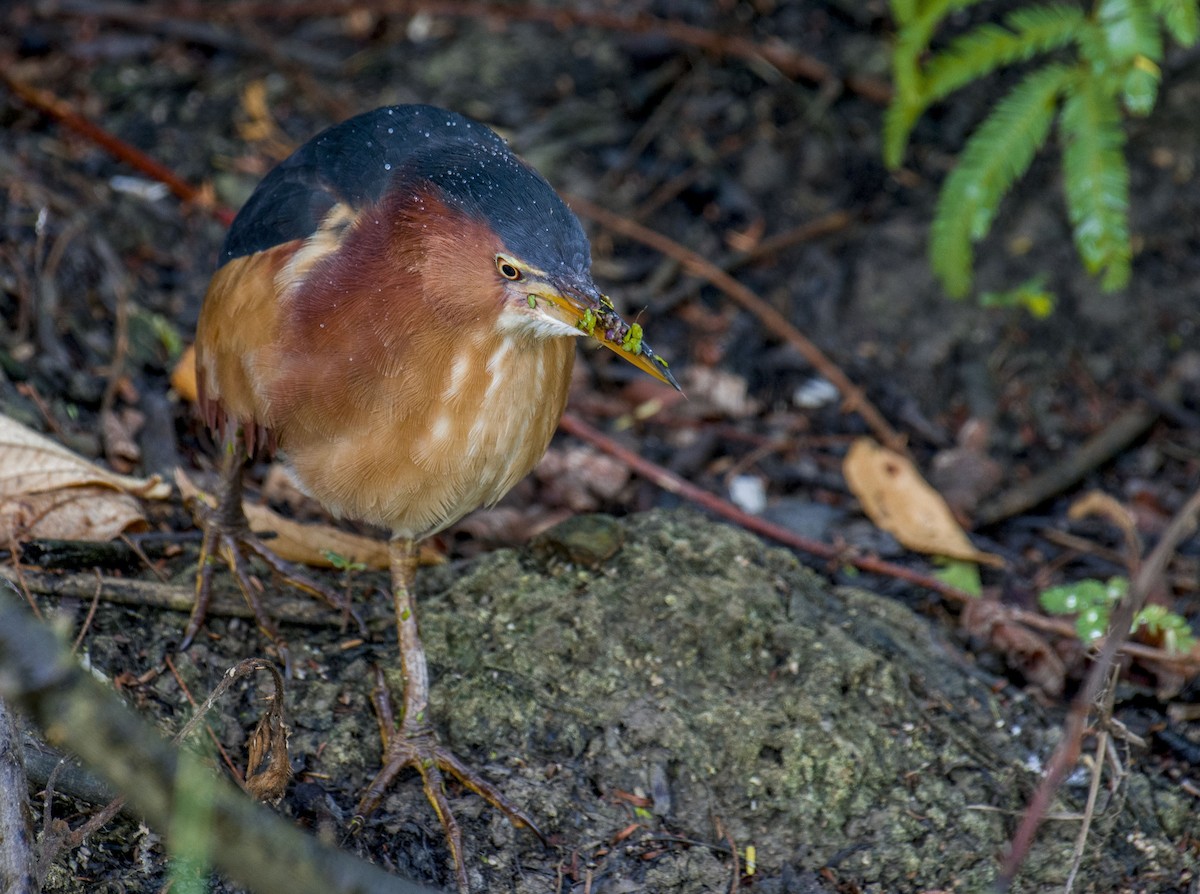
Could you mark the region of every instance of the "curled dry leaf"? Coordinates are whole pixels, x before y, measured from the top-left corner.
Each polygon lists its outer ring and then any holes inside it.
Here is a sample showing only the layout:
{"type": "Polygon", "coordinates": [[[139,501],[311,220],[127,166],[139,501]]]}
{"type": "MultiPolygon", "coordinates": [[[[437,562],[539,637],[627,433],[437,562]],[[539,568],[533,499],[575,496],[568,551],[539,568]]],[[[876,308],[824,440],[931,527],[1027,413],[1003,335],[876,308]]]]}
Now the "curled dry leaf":
{"type": "Polygon", "coordinates": [[[972,544],[942,497],[930,486],[907,458],[867,438],[860,438],[853,444],[844,461],[843,472],[848,485],[862,505],[865,512],[878,527],[891,533],[904,546],[918,552],[997,566],[1004,565],[1002,557],[979,550],[972,544]]]}
{"type": "Polygon", "coordinates": [[[990,647],[1004,655],[1008,665],[1022,674],[1029,683],[1051,698],[1058,698],[1064,690],[1066,671],[1064,663],[1048,642],[1039,634],[1011,620],[1003,605],[991,600],[977,599],[966,602],[961,618],[961,624],[969,635],[986,641],[990,647]]]}
{"type": "Polygon", "coordinates": [[[0,415],[0,500],[74,487],[96,485],[110,488],[146,499],[164,499],[171,494],[171,487],[156,476],[141,478],[122,475],[101,468],[59,444],[6,416],[0,415]]]}
{"type": "Polygon", "coordinates": [[[110,464],[124,472],[133,469],[141,459],[141,451],[136,441],[136,434],[144,427],[145,415],[131,408],[126,408],[119,413],[110,410],[102,412],[100,418],[100,425],[106,456],[110,464]]]}
{"type": "Polygon", "coordinates": [[[0,543],[41,539],[77,540],[103,542],[128,531],[144,528],[146,523],[139,504],[130,496],[105,487],[85,486],[0,499],[0,543]]]}
{"type": "Polygon", "coordinates": [[[262,801],[273,802],[282,798],[292,774],[287,747],[288,731],[284,716],[284,700],[283,679],[274,665],[265,665],[272,677],[274,689],[267,708],[250,737],[247,746],[248,754],[245,787],[252,796],[262,801]]]}
{"type": "Polygon", "coordinates": [[[172,387],[180,397],[190,403],[196,403],[198,396],[195,361],[195,353],[194,346],[188,346],[183,352],[171,373],[170,382],[172,387]]]}
{"type": "Polygon", "coordinates": [[[151,499],[164,499],[172,489],[158,478],[136,478],[115,473],[94,464],[66,448],[8,417],[0,415],[0,537],[4,542],[40,538],[101,541],[108,540],[128,530],[145,525],[144,517],[134,496],[151,499]]]}
{"type": "MultiPolygon", "coordinates": [[[[1141,539],[1137,530],[1136,518],[1131,510],[1113,497],[1100,491],[1090,491],[1073,502],[1068,511],[1068,517],[1073,520],[1093,516],[1105,519],[1120,529],[1125,540],[1129,556],[1134,559],[1142,553],[1141,539]]],[[[1130,569],[1131,575],[1135,569],[1130,569]]]]}

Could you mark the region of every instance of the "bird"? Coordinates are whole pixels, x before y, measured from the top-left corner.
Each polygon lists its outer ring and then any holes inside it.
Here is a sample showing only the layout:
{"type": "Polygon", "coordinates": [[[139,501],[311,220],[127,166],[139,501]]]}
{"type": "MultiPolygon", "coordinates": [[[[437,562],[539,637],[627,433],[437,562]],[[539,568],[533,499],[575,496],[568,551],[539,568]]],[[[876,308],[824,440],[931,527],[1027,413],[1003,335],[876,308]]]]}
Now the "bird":
{"type": "Polygon", "coordinates": [[[478,507],[494,504],[531,470],[546,450],[565,408],[578,339],[592,339],[651,376],[679,389],[666,361],[651,349],[639,324],[626,322],[592,280],[590,243],[578,218],[549,183],[485,124],[431,105],[391,105],[358,115],[317,134],[263,177],[230,226],[197,319],[195,358],[199,410],[223,454],[216,505],[204,514],[195,605],[182,640],[185,649],[203,624],[215,565],[229,565],[262,630],[287,662],[287,645],[257,595],[249,558],[256,555],[284,580],[348,612],[346,599],[278,557],[250,533],[241,507],[243,466],[255,455],[278,451],[299,488],[335,515],[386,529],[403,690],[398,719],[384,686],[375,700],[383,747],[382,767],[358,801],[357,822],[370,815],[404,769],[415,769],[445,833],[459,890],[469,890],[460,832],[443,789],[448,774],[542,838],[534,820],[439,742],[428,721],[429,681],[413,595],[419,544],[478,507]]]}

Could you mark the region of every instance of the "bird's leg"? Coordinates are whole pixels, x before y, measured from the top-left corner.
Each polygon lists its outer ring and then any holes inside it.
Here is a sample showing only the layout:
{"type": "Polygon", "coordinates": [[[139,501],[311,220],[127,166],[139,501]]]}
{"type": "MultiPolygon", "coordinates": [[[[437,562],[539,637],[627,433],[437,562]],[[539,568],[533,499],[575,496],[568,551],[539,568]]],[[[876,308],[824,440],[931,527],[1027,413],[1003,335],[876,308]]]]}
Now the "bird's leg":
{"type": "Polygon", "coordinates": [[[524,811],[437,741],[426,717],[429,689],[427,664],[416,621],[414,583],[418,559],[417,544],[411,538],[393,537],[390,550],[393,593],[404,685],[401,719],[397,727],[388,691],[379,672],[373,698],[384,747],[384,765],[362,796],[357,809],[357,822],[374,811],[397,776],[406,768],[414,768],[421,775],[424,792],[443,826],[454,863],[458,888],[464,894],[469,890],[459,827],[451,811],[444,789],[444,773],[451,775],[466,787],[506,814],[514,826],[530,828],[544,843],[546,838],[524,811]]]}
{"type": "Polygon", "coordinates": [[[252,554],[264,562],[285,582],[323,601],[354,619],[360,629],[366,632],[362,620],[352,608],[347,598],[310,577],[295,565],[280,558],[251,532],[242,506],[243,496],[242,472],[248,457],[241,438],[231,433],[223,442],[223,460],[215,508],[196,500],[192,507],[197,523],[203,529],[194,603],[180,646],[181,651],[189,646],[205,620],[210,603],[213,570],[218,561],[223,561],[233,573],[261,632],[275,645],[281,659],[290,675],[290,658],[287,644],[259,598],[261,587],[252,575],[248,557],[252,554]]]}

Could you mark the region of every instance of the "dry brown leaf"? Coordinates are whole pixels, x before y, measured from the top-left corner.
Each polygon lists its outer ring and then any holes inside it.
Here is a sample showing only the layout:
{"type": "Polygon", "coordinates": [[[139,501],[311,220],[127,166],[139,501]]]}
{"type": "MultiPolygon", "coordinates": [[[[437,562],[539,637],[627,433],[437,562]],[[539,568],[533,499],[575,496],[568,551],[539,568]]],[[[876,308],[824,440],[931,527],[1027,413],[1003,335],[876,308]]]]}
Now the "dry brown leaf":
{"type": "Polygon", "coordinates": [[[122,475],[101,468],[59,444],[6,416],[0,415],[0,500],[69,488],[93,485],[108,487],[147,499],[164,499],[171,494],[170,486],[157,477],[139,478],[122,475]]]}
{"type": "Polygon", "coordinates": [[[992,600],[974,599],[966,602],[960,621],[970,636],[986,640],[992,648],[1002,653],[1010,666],[1023,674],[1027,681],[1053,699],[1059,697],[1065,688],[1066,668],[1062,660],[1043,636],[1011,620],[1005,607],[992,600]]]}
{"type": "Polygon", "coordinates": [[[878,527],[892,534],[904,546],[918,552],[997,566],[1004,565],[1002,557],[979,550],[972,544],[943,499],[923,478],[920,473],[906,457],[867,438],[860,438],[853,444],[844,461],[843,473],[849,487],[861,503],[866,513],[878,527]]]}
{"type": "Polygon", "coordinates": [[[104,542],[134,528],[145,528],[145,520],[137,501],[129,495],[102,486],[82,486],[0,499],[0,543],[38,539],[82,540],[104,542]]]}
{"type": "Polygon", "coordinates": [[[550,448],[536,467],[534,473],[544,488],[543,501],[550,505],[563,505],[577,512],[595,511],[606,501],[615,500],[631,479],[631,472],[628,466],[589,447],[569,447],[564,449],[550,448]]]}
{"type": "MultiPolygon", "coordinates": [[[[267,507],[244,502],[243,507],[251,529],[256,535],[275,534],[268,542],[270,550],[282,559],[314,567],[335,567],[328,555],[333,554],[350,563],[357,563],[372,569],[384,569],[389,567],[389,550],[386,542],[344,531],[330,525],[301,523],[285,518],[267,507]]],[[[176,469],[175,478],[184,500],[197,498],[212,506],[214,499],[195,485],[182,469],[176,469]]],[[[426,546],[422,546],[420,558],[422,565],[437,564],[445,560],[437,552],[426,546]]]]}
{"type": "Polygon", "coordinates": [[[171,373],[170,384],[177,394],[186,401],[194,404],[198,398],[198,392],[196,375],[194,346],[189,345],[184,351],[171,373]]]}
{"type": "Polygon", "coordinates": [[[275,686],[275,691],[266,711],[260,719],[247,744],[248,753],[245,788],[256,799],[268,802],[278,801],[284,794],[292,773],[288,755],[288,733],[283,711],[283,681],[277,670],[271,667],[275,686]]]}
{"type": "Polygon", "coordinates": [[[1074,501],[1068,509],[1068,517],[1073,520],[1094,516],[1105,519],[1119,528],[1124,536],[1130,555],[1135,557],[1141,554],[1142,550],[1141,540],[1137,530],[1136,518],[1131,510],[1113,497],[1100,491],[1090,491],[1074,501]]]}
{"type": "Polygon", "coordinates": [[[141,450],[136,441],[136,434],[144,427],[145,415],[132,408],[124,408],[121,412],[103,411],[100,415],[100,429],[105,449],[105,456],[111,466],[123,472],[131,471],[141,460],[141,450]]]}

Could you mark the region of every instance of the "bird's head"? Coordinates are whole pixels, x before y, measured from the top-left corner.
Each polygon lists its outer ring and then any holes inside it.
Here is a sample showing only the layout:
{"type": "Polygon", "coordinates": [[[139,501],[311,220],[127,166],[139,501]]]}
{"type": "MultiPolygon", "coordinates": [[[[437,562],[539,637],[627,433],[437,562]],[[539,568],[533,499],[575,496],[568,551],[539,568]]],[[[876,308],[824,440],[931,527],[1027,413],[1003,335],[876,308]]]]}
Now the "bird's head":
{"type": "Polygon", "coordinates": [[[435,229],[442,246],[440,264],[457,263],[469,284],[468,291],[482,302],[501,296],[497,327],[538,337],[590,337],[638,368],[679,389],[665,361],[644,340],[640,324],[626,322],[592,280],[590,244],[577,217],[541,175],[510,152],[504,142],[481,125],[473,124],[471,130],[455,124],[453,139],[431,143],[427,153],[418,152],[404,176],[423,190],[433,189],[429,201],[420,201],[429,216],[420,218],[422,227],[435,229]],[[481,288],[486,275],[489,287],[481,288]]]}
{"type": "Polygon", "coordinates": [[[665,361],[644,341],[640,324],[626,322],[616,311],[611,299],[601,293],[586,270],[566,275],[549,273],[524,260],[516,253],[509,250],[496,253],[494,258],[498,283],[504,296],[498,324],[503,329],[524,331],[543,337],[590,337],[611,350],[633,365],[660,380],[679,388],[665,361]]]}

